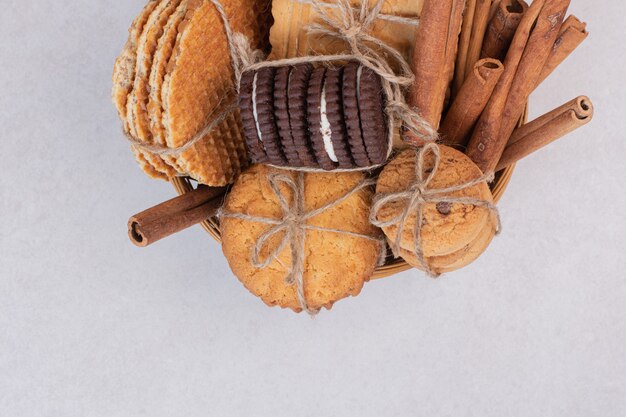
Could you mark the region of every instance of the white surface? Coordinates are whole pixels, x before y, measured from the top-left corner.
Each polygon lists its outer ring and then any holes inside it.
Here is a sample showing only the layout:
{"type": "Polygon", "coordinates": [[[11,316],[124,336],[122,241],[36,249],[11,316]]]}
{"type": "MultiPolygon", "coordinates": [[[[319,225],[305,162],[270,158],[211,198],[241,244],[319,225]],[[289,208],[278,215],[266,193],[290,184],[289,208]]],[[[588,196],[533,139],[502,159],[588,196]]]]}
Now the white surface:
{"type": "Polygon", "coordinates": [[[128,216],[175,194],[168,185],[146,179],[134,163],[109,97],[111,66],[125,39],[126,29],[143,1],[3,1],[0,16],[0,149],[2,173],[0,189],[0,416],[340,416],[626,416],[626,381],[625,186],[626,124],[624,2],[573,0],[572,11],[590,23],[591,38],[532,98],[532,114],[538,115],[578,95],[587,93],[596,105],[597,117],[590,125],[520,164],[501,206],[505,229],[486,255],[468,269],[434,282],[414,271],[366,286],[360,297],[340,302],[315,320],[265,306],[246,291],[230,273],[217,245],[198,227],[146,249],[133,248],[125,235],[128,216]]]}

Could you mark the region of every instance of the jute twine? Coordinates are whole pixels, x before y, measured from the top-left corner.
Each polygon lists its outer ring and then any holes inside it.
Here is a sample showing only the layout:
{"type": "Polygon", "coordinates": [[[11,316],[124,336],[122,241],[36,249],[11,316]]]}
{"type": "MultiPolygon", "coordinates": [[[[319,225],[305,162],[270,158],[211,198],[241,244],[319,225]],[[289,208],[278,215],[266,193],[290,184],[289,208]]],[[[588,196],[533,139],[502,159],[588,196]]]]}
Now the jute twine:
{"type": "Polygon", "coordinates": [[[424,255],[421,230],[424,224],[423,216],[425,205],[431,203],[443,203],[471,205],[485,208],[494,213],[497,219],[496,235],[501,232],[501,220],[497,207],[490,202],[480,199],[465,197],[455,197],[450,194],[470,188],[485,181],[489,182],[493,180],[493,174],[484,175],[465,183],[443,188],[428,188],[437,172],[441,161],[440,149],[435,143],[430,143],[419,149],[414,150],[416,159],[415,168],[415,180],[407,190],[394,193],[377,194],[374,199],[370,216],[371,223],[381,228],[397,226],[396,238],[389,244],[395,256],[399,258],[401,247],[401,241],[407,220],[415,214],[417,218],[413,232],[414,254],[423,270],[431,277],[440,276],[431,269],[424,255]],[[392,203],[407,203],[403,210],[394,218],[384,221],[379,220],[378,216],[383,207],[392,203]],[[426,158],[430,153],[434,159],[434,165],[432,170],[425,172],[426,158]]]}
{"type": "MultiPolygon", "coordinates": [[[[271,61],[263,61],[264,55],[261,51],[252,49],[246,36],[232,30],[227,14],[219,0],[210,0],[222,18],[228,43],[237,94],[227,97],[228,103],[218,116],[212,115],[207,125],[180,147],[169,147],[156,144],[147,144],[125,132],[130,142],[136,147],[160,156],[179,154],[189,149],[220,125],[226,117],[237,109],[237,98],[242,74],[246,71],[257,70],[266,67],[274,67],[307,63],[320,63],[325,64],[344,61],[356,61],[365,67],[369,68],[381,77],[386,102],[385,109],[388,125],[388,157],[392,151],[392,141],[397,121],[404,126],[404,133],[409,133],[429,143],[437,139],[437,132],[419,114],[416,109],[409,107],[404,97],[405,89],[413,85],[414,77],[409,65],[399,52],[371,34],[372,25],[381,15],[381,10],[385,0],[378,0],[370,10],[369,3],[364,1],[359,9],[353,9],[348,0],[339,0],[331,6],[318,0],[311,0],[310,4],[319,16],[320,22],[312,24],[306,29],[310,35],[326,36],[342,41],[347,45],[349,52],[345,54],[333,55],[317,55],[271,61]],[[390,66],[389,60],[394,61],[399,68],[398,75],[390,66]]],[[[321,171],[313,169],[298,169],[309,172],[321,171]]],[[[342,171],[358,171],[364,168],[355,168],[342,171]]],[[[391,16],[387,16],[387,20],[397,20],[391,16]]]]}
{"type": "Polygon", "coordinates": [[[385,262],[386,250],[386,245],[383,237],[373,236],[339,229],[329,228],[307,224],[308,221],[321,214],[327,210],[337,206],[361,190],[374,185],[376,180],[370,179],[365,179],[361,181],[353,188],[341,197],[309,212],[305,210],[305,199],[304,172],[295,172],[295,180],[288,174],[273,172],[268,175],[267,179],[273,192],[276,196],[283,215],[278,219],[248,215],[243,213],[226,212],[223,207],[217,214],[220,219],[229,218],[243,220],[272,226],[260,236],[252,248],[252,263],[254,267],[261,269],[267,268],[274,260],[280,263],[279,254],[289,245],[291,260],[291,265],[287,267],[286,284],[295,286],[298,301],[302,309],[314,317],[320,310],[309,307],[306,299],[304,278],[305,266],[305,246],[306,230],[312,230],[340,234],[377,242],[380,246],[380,252],[379,265],[385,262]],[[264,260],[261,255],[267,247],[270,239],[280,233],[284,233],[281,240],[264,260]],[[292,196],[291,201],[281,189],[281,184],[287,187],[291,192],[292,196]]]}

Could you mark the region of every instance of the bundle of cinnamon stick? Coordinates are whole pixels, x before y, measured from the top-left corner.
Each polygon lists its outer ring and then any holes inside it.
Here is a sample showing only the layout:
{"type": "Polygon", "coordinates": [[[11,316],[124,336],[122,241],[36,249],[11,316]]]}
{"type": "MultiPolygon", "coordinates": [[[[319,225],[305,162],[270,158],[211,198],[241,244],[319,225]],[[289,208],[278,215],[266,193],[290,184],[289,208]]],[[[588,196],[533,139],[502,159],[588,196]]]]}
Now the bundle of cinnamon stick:
{"type": "MultiPolygon", "coordinates": [[[[442,140],[446,144],[463,149],[486,174],[502,169],[590,121],[593,115],[593,106],[587,97],[580,97],[559,107],[526,126],[516,130],[530,95],[587,37],[586,25],[574,16],[565,17],[571,0],[535,0],[529,5],[522,0],[425,0],[414,53],[414,72],[417,80],[408,100],[431,125],[439,128],[442,140]]],[[[422,143],[411,139],[417,146],[422,143]]]]}

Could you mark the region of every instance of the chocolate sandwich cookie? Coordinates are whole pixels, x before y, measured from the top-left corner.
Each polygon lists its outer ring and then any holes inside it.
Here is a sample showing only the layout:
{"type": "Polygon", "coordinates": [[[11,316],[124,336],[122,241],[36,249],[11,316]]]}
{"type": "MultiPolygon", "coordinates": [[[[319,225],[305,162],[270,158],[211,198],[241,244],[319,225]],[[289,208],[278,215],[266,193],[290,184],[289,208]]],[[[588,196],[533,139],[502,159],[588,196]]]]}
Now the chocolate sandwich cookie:
{"type": "Polygon", "coordinates": [[[328,120],[327,114],[325,94],[325,80],[327,69],[323,66],[315,69],[312,74],[310,80],[307,94],[308,104],[308,119],[311,142],[317,160],[320,167],[325,170],[332,170],[338,167],[338,161],[333,148],[331,138],[331,126],[328,120]]]}
{"type": "Polygon", "coordinates": [[[283,66],[276,69],[274,84],[274,100],[275,118],[279,136],[285,156],[290,166],[298,167],[304,165],[298,154],[296,146],[293,137],[290,123],[289,102],[288,95],[292,66],[283,66]]]}
{"type": "Polygon", "coordinates": [[[261,142],[262,140],[270,164],[278,165],[287,165],[287,160],[281,146],[275,119],[274,102],[274,77],[276,69],[273,67],[265,67],[257,70],[256,77],[253,81],[253,96],[252,94],[253,105],[256,109],[256,123],[259,131],[261,142]]]}
{"type": "Polygon", "coordinates": [[[342,79],[343,85],[342,92],[344,116],[350,150],[355,163],[359,167],[366,167],[372,165],[368,157],[366,148],[364,143],[359,112],[357,75],[360,65],[356,63],[352,62],[345,66],[342,79]]]}
{"type": "Polygon", "coordinates": [[[340,168],[355,168],[355,163],[351,156],[350,151],[344,117],[342,90],[343,66],[336,69],[328,69],[326,73],[325,87],[326,111],[327,117],[331,127],[331,142],[340,168]]]}
{"type": "Polygon", "coordinates": [[[253,96],[256,92],[255,87],[257,75],[255,71],[247,71],[241,76],[240,91],[240,96],[239,103],[241,119],[247,146],[252,160],[258,163],[267,163],[268,159],[263,142],[260,136],[260,130],[257,125],[256,110],[256,106],[253,101],[253,96]]]}
{"type": "Polygon", "coordinates": [[[381,79],[374,71],[366,67],[360,66],[357,71],[357,81],[358,93],[357,93],[363,140],[370,163],[377,165],[382,164],[386,161],[388,152],[389,141],[385,117],[383,96],[381,79]]]}
{"type": "Polygon", "coordinates": [[[288,92],[288,106],[290,118],[291,133],[297,153],[304,167],[318,167],[317,161],[311,147],[307,117],[307,94],[309,82],[313,69],[312,65],[307,63],[293,66],[290,76],[288,92]]]}

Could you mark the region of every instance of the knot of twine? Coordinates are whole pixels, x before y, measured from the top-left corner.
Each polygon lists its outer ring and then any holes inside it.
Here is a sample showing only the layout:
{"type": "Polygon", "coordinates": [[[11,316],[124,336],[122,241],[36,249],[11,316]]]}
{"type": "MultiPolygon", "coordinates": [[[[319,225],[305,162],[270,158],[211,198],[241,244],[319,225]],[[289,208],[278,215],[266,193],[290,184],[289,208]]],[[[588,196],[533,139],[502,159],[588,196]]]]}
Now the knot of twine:
{"type": "Polygon", "coordinates": [[[440,164],[441,158],[439,147],[433,143],[429,143],[419,150],[416,150],[415,181],[406,191],[377,195],[374,199],[370,215],[371,223],[381,228],[397,226],[397,233],[394,241],[389,244],[396,258],[400,253],[402,236],[406,226],[406,221],[416,213],[417,219],[413,232],[414,254],[423,270],[431,277],[440,276],[430,268],[423,251],[421,230],[424,224],[423,215],[425,205],[429,203],[442,203],[471,205],[485,208],[494,213],[497,219],[496,235],[501,232],[501,220],[497,207],[489,201],[467,197],[454,197],[449,194],[470,188],[485,181],[493,180],[493,174],[481,176],[465,183],[443,188],[428,188],[435,176],[440,164]],[[405,207],[397,216],[385,221],[378,220],[378,216],[383,207],[393,203],[406,203],[405,207]],[[434,165],[432,170],[425,172],[426,158],[430,153],[434,158],[434,165]]]}
{"type": "MultiPolygon", "coordinates": [[[[233,31],[226,13],[219,0],[211,0],[222,19],[229,47],[236,91],[239,92],[241,76],[246,71],[269,67],[307,63],[356,60],[362,65],[369,68],[381,77],[384,93],[387,99],[385,110],[388,120],[389,142],[388,157],[392,150],[391,146],[396,117],[405,126],[403,134],[410,133],[426,142],[432,142],[438,139],[437,131],[420,116],[417,110],[406,104],[403,91],[414,83],[414,76],[409,65],[401,54],[395,49],[371,34],[372,25],[380,15],[385,0],[377,0],[373,7],[369,9],[369,2],[363,1],[359,10],[353,9],[348,0],[337,0],[337,4],[328,4],[318,0],[309,1],[322,22],[309,25],[306,29],[310,35],[327,36],[342,41],[348,45],[350,53],[337,55],[322,55],[291,58],[274,61],[266,61],[263,52],[252,48],[249,40],[245,35],[233,31]],[[400,68],[397,75],[388,62],[389,57],[400,68]],[[332,14],[331,9],[337,12],[332,14]]],[[[144,143],[125,131],[126,136],[134,146],[160,156],[180,154],[190,148],[220,125],[228,116],[238,108],[236,93],[224,98],[230,102],[218,115],[210,115],[208,124],[180,147],[170,147],[144,143]]],[[[404,22],[408,20],[402,17],[386,16],[386,20],[404,22]]]]}
{"type": "Polygon", "coordinates": [[[298,172],[295,179],[288,175],[280,173],[273,173],[268,175],[268,181],[272,191],[276,196],[282,213],[279,219],[247,215],[249,214],[225,212],[222,208],[218,214],[218,218],[230,218],[259,223],[272,226],[260,236],[252,248],[252,263],[255,268],[265,269],[275,260],[288,270],[285,279],[285,284],[295,286],[298,302],[303,310],[313,316],[317,314],[319,309],[311,309],[306,301],[304,283],[305,255],[305,239],[307,230],[314,230],[351,236],[377,242],[381,246],[379,263],[384,262],[386,251],[385,243],[383,238],[339,229],[329,228],[307,224],[307,221],[340,204],[362,189],[372,186],[376,182],[371,179],[366,179],[358,183],[355,187],[339,198],[311,211],[305,211],[304,173],[298,172]],[[279,254],[289,245],[291,260],[291,266],[287,267],[280,261],[279,254]],[[263,259],[262,253],[267,252],[270,239],[283,233],[281,240],[273,250],[269,250],[269,254],[263,259]],[[292,195],[291,201],[281,189],[281,185],[286,186],[292,195]]]}

